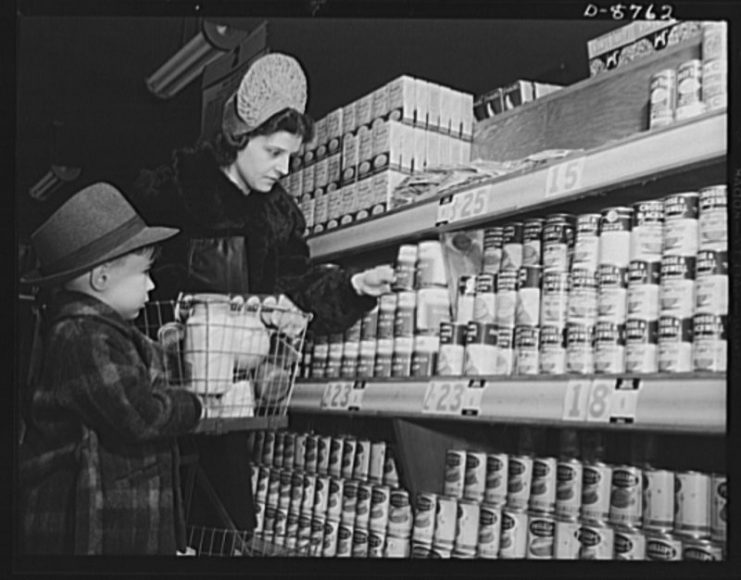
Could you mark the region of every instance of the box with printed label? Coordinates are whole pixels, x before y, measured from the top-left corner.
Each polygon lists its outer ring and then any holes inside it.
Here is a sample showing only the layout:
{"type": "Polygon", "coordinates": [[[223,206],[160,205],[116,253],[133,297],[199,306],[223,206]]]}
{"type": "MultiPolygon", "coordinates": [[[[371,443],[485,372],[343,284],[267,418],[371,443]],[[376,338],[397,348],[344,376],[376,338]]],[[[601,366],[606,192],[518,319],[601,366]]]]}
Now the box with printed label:
{"type": "Polygon", "coordinates": [[[428,134],[427,130],[419,127],[413,128],[414,140],[414,155],[412,165],[413,172],[423,171],[427,164],[427,138],[428,134]]]}
{"type": "MultiPolygon", "coordinates": [[[[360,208],[358,207],[357,190],[357,183],[351,183],[346,185],[342,189],[343,193],[341,210],[342,216],[353,216],[360,208]]],[[[342,218],[340,223],[344,225],[342,218]]]]}
{"type": "Polygon", "coordinates": [[[388,116],[389,120],[394,120],[409,124],[414,124],[415,115],[416,83],[414,78],[407,75],[403,75],[393,80],[389,83],[389,112],[388,116]]]}
{"type": "Polygon", "coordinates": [[[314,196],[315,201],[314,220],[314,232],[317,233],[317,227],[320,226],[323,228],[328,220],[329,204],[329,196],[327,192],[319,193],[314,196]]]}
{"type": "Polygon", "coordinates": [[[317,162],[327,156],[327,148],[328,128],[327,117],[325,116],[315,124],[315,130],[317,138],[317,143],[315,159],[317,162]]]}
{"type": "Polygon", "coordinates": [[[302,194],[312,193],[315,188],[315,176],[316,164],[312,164],[303,168],[301,171],[301,177],[300,179],[302,186],[301,190],[302,194]]]}
{"type": "Polygon", "coordinates": [[[361,128],[364,125],[370,128],[372,120],[372,115],[373,93],[369,93],[356,101],[356,130],[361,128]]]}
{"type": "Polygon", "coordinates": [[[349,134],[354,135],[357,128],[357,117],[356,115],[357,101],[354,101],[343,107],[342,120],[342,133],[343,139],[349,134]]]}
{"type": "MultiPolygon", "coordinates": [[[[328,173],[328,160],[329,159],[325,158],[314,164],[314,186],[312,190],[322,189],[326,188],[329,182],[328,173]]],[[[306,179],[306,176],[303,178],[306,179]]]]}
{"type": "Polygon", "coordinates": [[[647,20],[645,21],[635,21],[614,30],[608,32],[587,42],[587,54],[590,59],[614,50],[632,43],[644,36],[676,24],[676,20],[647,20]]]}
{"type": "Polygon", "coordinates": [[[340,151],[343,125],[343,108],[338,108],[327,115],[327,155],[334,155],[340,151]]]}
{"type": "Polygon", "coordinates": [[[376,172],[388,168],[411,172],[414,149],[414,128],[403,124],[397,121],[385,121],[376,125],[373,130],[373,162],[372,171],[376,172]]]}
{"type": "Polygon", "coordinates": [[[328,178],[328,187],[334,186],[339,188],[341,181],[341,161],[342,157],[340,152],[327,158],[328,178]]]}
{"type": "Polygon", "coordinates": [[[358,130],[358,168],[356,174],[358,179],[362,179],[371,173],[373,156],[373,134],[371,129],[367,126],[361,126],[358,130]]]}
{"type": "Polygon", "coordinates": [[[427,88],[429,95],[429,103],[427,125],[428,130],[439,131],[441,122],[441,86],[435,83],[429,83],[427,88]]]}
{"type": "Polygon", "coordinates": [[[439,132],[445,135],[449,135],[453,133],[453,128],[456,127],[456,135],[458,131],[456,124],[459,120],[460,116],[460,108],[459,101],[457,97],[457,91],[449,87],[440,86],[440,113],[439,132]]]}
{"type": "Polygon", "coordinates": [[[378,119],[385,119],[389,109],[389,85],[387,84],[377,88],[372,94],[373,98],[372,102],[371,123],[378,119]]]}
{"type": "Polygon", "coordinates": [[[429,87],[430,83],[422,79],[415,79],[415,108],[416,112],[415,119],[415,127],[427,128],[429,111],[430,105],[430,100],[429,87]]]}
{"type": "Polygon", "coordinates": [[[502,98],[504,111],[511,110],[526,103],[556,91],[562,88],[562,86],[543,83],[539,83],[525,80],[518,80],[502,89],[502,98]]]}
{"type": "Polygon", "coordinates": [[[306,223],[306,228],[313,228],[314,224],[315,210],[315,202],[313,194],[306,194],[301,196],[299,204],[306,223]]]}
{"type": "Polygon", "coordinates": [[[394,190],[408,175],[408,173],[388,169],[375,174],[372,178],[372,199],[373,203],[370,212],[371,215],[377,215],[389,211],[391,205],[392,195],[394,190]]]}
{"type": "Polygon", "coordinates": [[[342,188],[332,187],[334,188],[328,188],[328,218],[327,229],[335,227],[339,224],[339,219],[342,214],[343,196],[342,188]]]}
{"type": "Polygon", "coordinates": [[[448,135],[442,134],[439,137],[439,153],[438,155],[440,164],[444,166],[449,165],[458,162],[453,160],[452,155],[452,142],[456,140],[448,135]]]}
{"type": "Polygon", "coordinates": [[[352,134],[347,134],[343,140],[341,169],[342,173],[341,183],[344,185],[355,181],[359,157],[359,137],[352,134]]]}
{"type": "Polygon", "coordinates": [[[355,194],[356,198],[357,211],[355,216],[356,220],[361,220],[367,218],[370,214],[370,210],[373,204],[373,182],[371,178],[367,178],[356,182],[355,186],[356,188],[355,194]]]}
{"type": "Polygon", "coordinates": [[[314,134],[310,142],[304,144],[304,149],[302,163],[303,167],[305,168],[314,163],[316,158],[316,149],[318,145],[318,137],[315,122],[315,127],[314,134]]]}
{"type": "Polygon", "coordinates": [[[434,131],[427,131],[426,146],[426,161],[425,168],[432,168],[440,166],[440,140],[443,136],[434,131]]]}

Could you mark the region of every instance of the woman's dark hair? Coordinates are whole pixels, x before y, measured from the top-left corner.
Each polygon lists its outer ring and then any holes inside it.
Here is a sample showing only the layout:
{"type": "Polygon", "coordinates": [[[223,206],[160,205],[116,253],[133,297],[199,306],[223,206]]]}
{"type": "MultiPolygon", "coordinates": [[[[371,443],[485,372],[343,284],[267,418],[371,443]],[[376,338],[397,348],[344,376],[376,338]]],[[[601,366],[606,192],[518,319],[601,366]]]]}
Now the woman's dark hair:
{"type": "Polygon", "coordinates": [[[307,143],[313,139],[315,130],[314,121],[307,115],[289,108],[273,115],[251,132],[245,133],[236,137],[227,137],[222,130],[211,140],[210,144],[216,160],[221,167],[233,163],[237,156],[237,153],[246,147],[250,139],[257,136],[270,135],[277,132],[284,131],[297,136],[301,138],[303,143],[307,143]]]}

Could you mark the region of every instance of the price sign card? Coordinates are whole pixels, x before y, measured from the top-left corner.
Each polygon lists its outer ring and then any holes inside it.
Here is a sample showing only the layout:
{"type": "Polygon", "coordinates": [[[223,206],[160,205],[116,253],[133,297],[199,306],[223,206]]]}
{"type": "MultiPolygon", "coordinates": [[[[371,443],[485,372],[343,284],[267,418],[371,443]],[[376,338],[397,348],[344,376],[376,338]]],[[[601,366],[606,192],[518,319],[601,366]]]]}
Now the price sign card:
{"type": "Polygon", "coordinates": [[[350,405],[351,401],[351,397],[354,385],[354,381],[338,381],[336,382],[329,382],[325,387],[322,398],[320,402],[320,408],[326,410],[346,411],[350,405]]]}
{"type": "Polygon", "coordinates": [[[366,382],[364,381],[355,381],[352,389],[349,396],[348,407],[348,411],[360,411],[362,405],[363,397],[365,392],[366,382]]]}
{"type": "Polygon", "coordinates": [[[642,383],[640,379],[618,379],[617,384],[612,396],[610,422],[615,423],[634,423],[636,415],[639,392],[642,383]]]}
{"type": "Polygon", "coordinates": [[[446,196],[440,199],[436,221],[436,225],[450,224],[482,216],[487,214],[489,210],[489,196],[490,186],[482,186],[470,190],[464,191],[453,196],[446,196]]]}
{"type": "Polygon", "coordinates": [[[473,416],[480,414],[482,396],[485,384],[483,380],[457,379],[453,378],[449,380],[443,379],[432,379],[428,384],[423,401],[421,412],[425,414],[452,416],[468,415],[473,416]]]}
{"type": "Polygon", "coordinates": [[[549,167],[546,178],[545,198],[561,196],[577,190],[581,188],[584,169],[586,158],[583,156],[549,167]]]}

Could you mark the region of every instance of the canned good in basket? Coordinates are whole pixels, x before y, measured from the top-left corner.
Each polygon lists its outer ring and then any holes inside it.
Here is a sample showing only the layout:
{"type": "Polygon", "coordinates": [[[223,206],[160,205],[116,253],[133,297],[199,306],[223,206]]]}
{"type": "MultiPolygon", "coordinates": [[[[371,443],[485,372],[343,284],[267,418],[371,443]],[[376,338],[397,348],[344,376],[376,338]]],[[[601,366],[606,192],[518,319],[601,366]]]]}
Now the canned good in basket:
{"type": "Polygon", "coordinates": [[[646,560],[646,537],[641,529],[635,527],[617,526],[614,531],[614,554],[616,560],[646,560]]]}
{"type": "Polygon", "coordinates": [[[526,511],[507,506],[502,511],[502,518],[499,556],[503,559],[522,559],[526,558],[527,548],[528,516],[526,511]]]}
{"type": "Polygon", "coordinates": [[[584,560],[611,560],[614,556],[614,530],[610,527],[597,521],[588,523],[582,522],[579,532],[579,540],[580,544],[579,559],[584,560]]]}
{"type": "Polygon", "coordinates": [[[555,517],[551,514],[535,511],[531,511],[528,515],[528,527],[526,557],[528,559],[552,559],[554,555],[555,527],[555,517]]]}

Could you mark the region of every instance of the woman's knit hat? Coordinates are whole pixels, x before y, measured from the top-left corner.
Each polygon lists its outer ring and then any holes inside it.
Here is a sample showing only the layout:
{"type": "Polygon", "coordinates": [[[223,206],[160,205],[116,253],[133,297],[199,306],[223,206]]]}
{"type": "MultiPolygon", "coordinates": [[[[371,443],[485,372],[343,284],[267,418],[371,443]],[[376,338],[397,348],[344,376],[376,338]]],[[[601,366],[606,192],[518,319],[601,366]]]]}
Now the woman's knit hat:
{"type": "Polygon", "coordinates": [[[226,101],[223,112],[222,131],[230,141],[235,141],[241,136],[254,130],[274,115],[288,108],[304,113],[307,100],[307,79],[299,62],[291,56],[280,53],[270,53],[259,58],[248,68],[240,83],[238,90],[226,101]]]}

